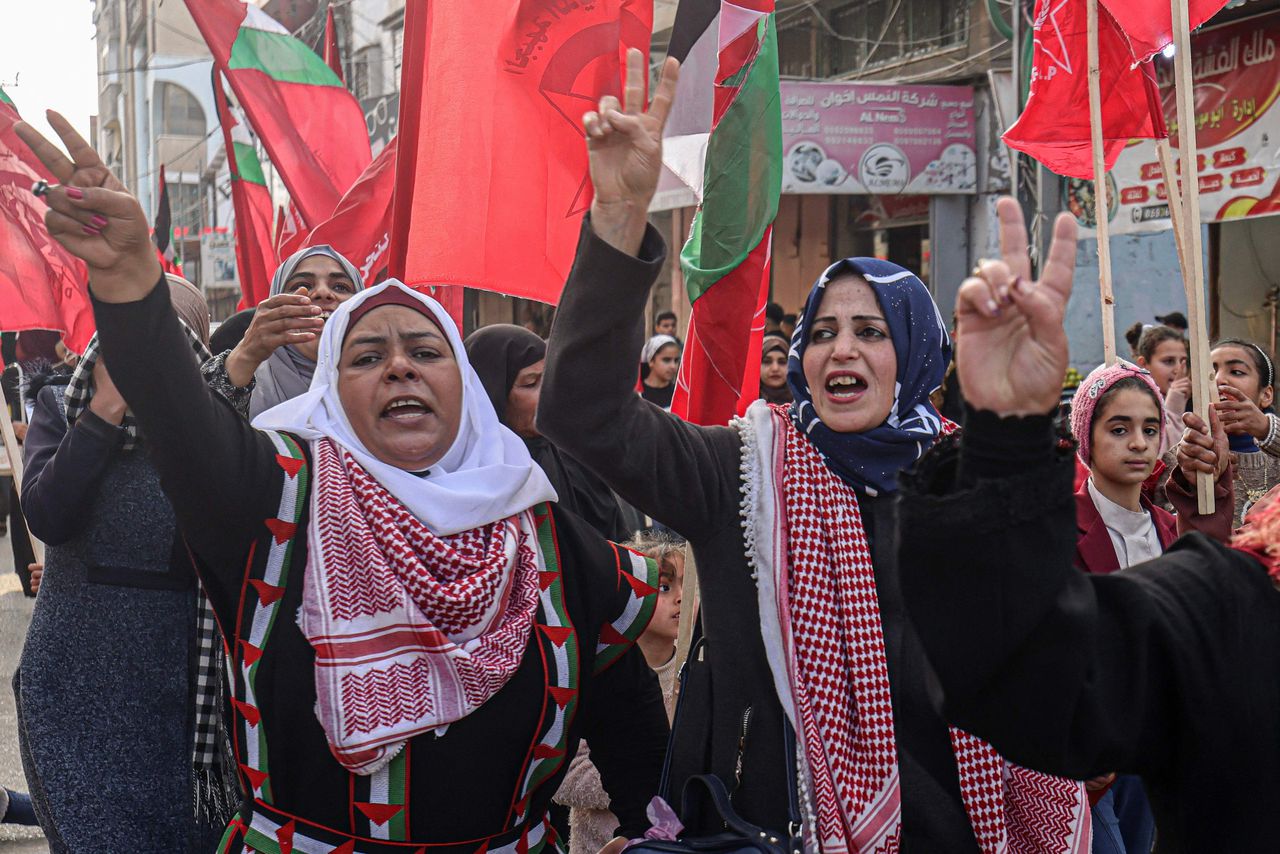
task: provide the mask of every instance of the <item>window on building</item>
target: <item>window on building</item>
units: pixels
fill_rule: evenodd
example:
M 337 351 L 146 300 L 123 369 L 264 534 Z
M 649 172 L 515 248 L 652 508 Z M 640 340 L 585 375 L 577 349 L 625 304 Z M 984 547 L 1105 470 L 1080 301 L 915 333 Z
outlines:
M 357 52 L 353 65 L 353 91 L 356 97 L 361 100 L 385 94 L 383 78 L 383 63 L 381 45 L 370 45 Z
M 204 110 L 194 96 L 183 87 L 170 83 L 159 83 L 153 101 L 153 124 L 160 135 L 205 137 L 207 130 Z
M 969 26 L 969 1 L 965 0 L 820 0 L 812 5 L 799 9 L 779 24 L 780 67 L 783 74 L 792 76 L 835 77 L 923 56 L 967 43 Z
M 394 84 L 397 92 L 399 88 L 399 82 L 401 78 L 401 69 L 403 61 L 403 40 L 404 36 L 403 21 L 400 25 L 391 30 L 393 59 L 393 66 Z
M 171 181 L 168 186 L 172 224 L 175 229 L 179 229 L 179 240 L 192 239 L 198 240 L 203 219 L 202 214 L 203 197 L 198 183 L 194 183 Z

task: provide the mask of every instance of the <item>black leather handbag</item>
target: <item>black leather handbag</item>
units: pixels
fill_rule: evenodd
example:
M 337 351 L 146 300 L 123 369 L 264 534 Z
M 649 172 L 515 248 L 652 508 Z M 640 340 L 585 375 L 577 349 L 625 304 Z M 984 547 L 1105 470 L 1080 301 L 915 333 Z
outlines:
M 657 854 L 662 851 L 671 854 L 737 854 L 742 851 L 757 854 L 803 854 L 802 825 L 798 806 L 795 732 L 784 714 L 784 751 L 786 758 L 789 827 L 785 836 L 763 829 L 747 821 L 737 814 L 725 783 L 714 774 L 692 776 L 687 780 L 682 794 L 680 816 L 691 816 L 698 801 L 709 805 L 723 822 L 723 832 L 702 836 L 683 835 L 676 840 L 644 839 L 626 847 L 627 854 Z M 677 708 L 660 789 L 665 798 L 669 791 L 672 747 L 686 695 L 682 690 Z M 692 648 L 685 665 L 686 673 L 690 661 L 695 661 L 705 640 L 699 639 Z

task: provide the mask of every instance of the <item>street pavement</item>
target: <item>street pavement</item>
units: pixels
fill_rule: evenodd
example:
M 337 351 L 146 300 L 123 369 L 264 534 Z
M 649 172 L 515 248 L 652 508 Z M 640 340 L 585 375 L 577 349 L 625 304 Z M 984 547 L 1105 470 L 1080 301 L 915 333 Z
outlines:
M 11 545 L 7 537 L 0 537 L 0 785 L 13 790 L 26 791 L 18 748 L 16 718 L 11 683 L 32 611 L 33 600 L 23 596 L 19 580 L 13 569 Z M 39 828 L 0 824 L 0 854 L 48 854 L 48 847 Z

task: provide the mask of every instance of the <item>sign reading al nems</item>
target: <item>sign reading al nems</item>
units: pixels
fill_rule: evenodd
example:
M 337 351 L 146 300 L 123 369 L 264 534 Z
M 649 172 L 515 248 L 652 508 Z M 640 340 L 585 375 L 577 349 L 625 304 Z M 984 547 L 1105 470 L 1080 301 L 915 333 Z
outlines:
M 833 194 L 973 194 L 977 188 L 976 138 L 973 87 L 781 81 L 784 157 L 783 192 Z

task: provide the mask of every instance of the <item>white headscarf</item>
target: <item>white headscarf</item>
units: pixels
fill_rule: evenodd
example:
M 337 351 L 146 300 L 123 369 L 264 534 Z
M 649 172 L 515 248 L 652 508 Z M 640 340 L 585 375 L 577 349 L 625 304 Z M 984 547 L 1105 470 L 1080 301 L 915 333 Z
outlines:
M 669 345 L 674 345 L 679 346 L 679 342 L 675 337 L 664 334 L 658 334 L 650 337 L 642 349 L 641 362 L 647 364 L 665 347 Z
M 252 421 L 255 428 L 289 432 L 309 441 L 327 437 L 350 452 L 360 465 L 436 535 L 447 536 L 512 516 L 540 502 L 557 500 L 557 495 L 543 471 L 533 461 L 523 441 L 501 423 L 475 371 L 471 368 L 460 334 L 448 313 L 434 300 L 391 279 L 381 285 L 363 291 L 341 304 L 323 327 L 317 363 L 309 391 L 260 414 Z M 338 362 L 352 311 L 371 298 L 394 286 L 420 301 L 448 339 L 463 379 L 462 409 L 457 438 L 441 460 L 424 475 L 412 473 L 376 459 L 359 440 L 346 417 L 338 395 Z

